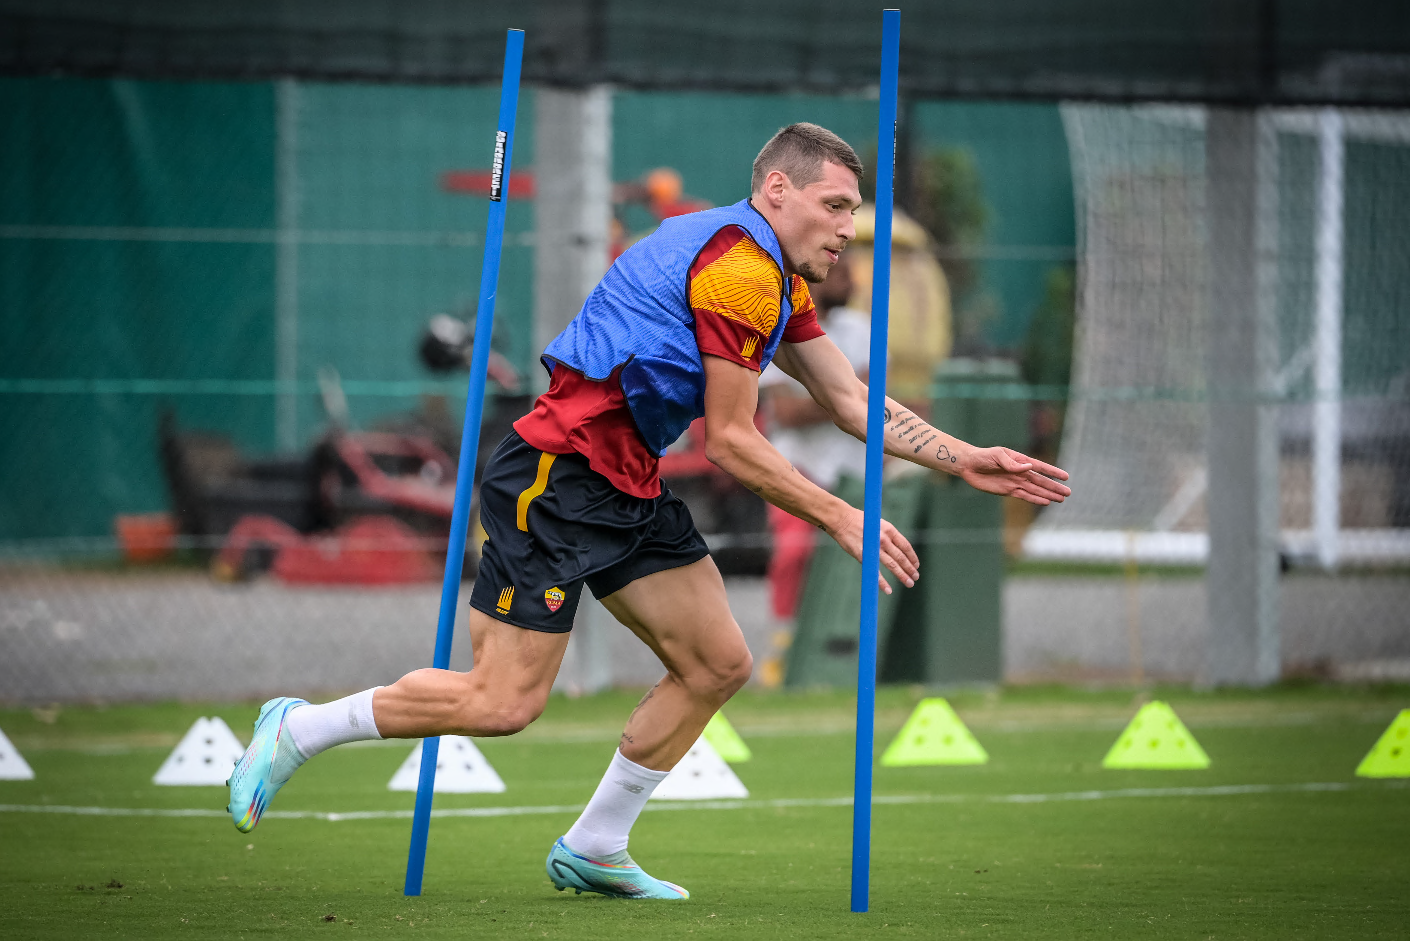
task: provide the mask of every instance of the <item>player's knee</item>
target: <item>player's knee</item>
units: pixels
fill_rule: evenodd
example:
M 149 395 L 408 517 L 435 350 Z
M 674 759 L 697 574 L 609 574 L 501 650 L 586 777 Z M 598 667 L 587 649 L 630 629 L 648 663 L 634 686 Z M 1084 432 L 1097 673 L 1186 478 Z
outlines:
M 752 654 L 746 646 L 741 645 L 739 657 L 733 662 L 729 675 L 729 691 L 731 696 L 744 686 L 752 676 L 753 662 Z
M 721 653 L 700 664 L 699 669 L 692 671 L 692 676 L 687 679 L 687 685 L 698 698 L 718 704 L 722 704 L 747 683 L 752 673 L 752 654 L 742 642 L 736 647 Z
M 500 690 L 492 690 L 479 683 L 469 683 L 458 705 L 458 723 L 462 734 L 480 737 L 489 737 L 511 735 L 524 729 L 541 715 L 546 703 L 546 697 L 533 692 L 509 695 Z
M 534 721 L 542 713 L 542 706 L 530 703 L 498 704 L 487 708 L 481 705 L 467 711 L 461 724 L 465 727 L 465 734 L 480 737 L 490 737 L 511 735 L 521 731 Z
M 543 712 L 546 705 L 547 695 L 537 693 L 525 694 L 525 697 L 511 711 L 507 725 L 513 726 L 516 732 L 521 730 L 536 720 Z
M 524 729 L 537 718 L 539 712 L 519 706 L 511 706 L 502 708 L 482 715 L 480 722 L 482 730 L 476 734 L 487 737 L 512 735 Z

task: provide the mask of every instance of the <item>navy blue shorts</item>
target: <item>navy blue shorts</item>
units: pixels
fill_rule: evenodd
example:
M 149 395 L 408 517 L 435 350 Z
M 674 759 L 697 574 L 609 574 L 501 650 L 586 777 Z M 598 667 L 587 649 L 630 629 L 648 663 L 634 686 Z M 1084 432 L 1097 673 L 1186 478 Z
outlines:
M 649 574 L 694 563 L 709 554 L 685 504 L 667 489 L 654 499 L 636 498 L 617 489 L 578 453 L 556 455 L 533 448 L 513 431 L 498 446 L 485 469 L 480 489 L 480 518 L 487 535 L 470 601 L 471 607 L 494 618 L 528 629 L 556 633 L 570 631 L 584 583 L 600 599 Z

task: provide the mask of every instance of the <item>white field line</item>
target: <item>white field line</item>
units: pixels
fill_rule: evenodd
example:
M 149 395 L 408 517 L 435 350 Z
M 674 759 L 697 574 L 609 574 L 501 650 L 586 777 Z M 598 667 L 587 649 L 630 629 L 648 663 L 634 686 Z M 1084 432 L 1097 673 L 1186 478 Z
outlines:
M 1194 728 L 1254 728 L 1315 725 L 1325 721 L 1340 720 L 1383 725 L 1389 720 L 1384 710 L 1351 713 L 1329 717 L 1324 713 L 1296 712 L 1261 715 L 1201 716 L 1186 723 Z M 1130 723 L 1130 716 L 1105 718 L 1085 717 L 1068 721 L 1037 721 L 1002 719 L 972 718 L 966 722 L 975 733 L 1088 732 L 1106 732 L 1123 729 Z M 855 733 L 855 719 L 817 720 L 805 726 L 785 723 L 761 723 L 753 725 L 735 725 L 741 737 L 812 737 Z M 520 734 L 516 741 L 537 744 L 581 744 L 620 739 L 620 726 L 602 726 L 558 732 L 535 733 L 530 730 Z M 390 747 L 405 746 L 407 740 L 393 739 L 355 741 L 339 747 Z M 878 734 L 894 734 L 905 724 L 903 720 L 879 724 L 875 727 Z
M 1200 717 L 1187 723 L 1195 730 L 1210 728 L 1254 728 L 1316 725 L 1330 720 L 1342 720 L 1384 727 L 1388 719 L 1385 711 L 1365 711 L 1328 716 L 1323 713 L 1301 712 L 1251 716 L 1224 716 Z M 1124 729 L 1129 722 L 1128 718 L 1088 718 L 1070 721 L 1038 721 L 973 718 L 966 723 L 975 733 L 1106 732 Z M 855 733 L 854 720 L 825 720 L 806 726 L 778 723 L 735 726 L 743 738 L 814 737 Z M 84 742 L 73 743 L 20 740 L 24 751 L 64 751 L 99 756 L 125 755 L 144 750 L 170 750 L 180 738 L 174 734 L 169 741 L 147 742 L 139 745 Z M 530 744 L 585 744 L 618 741 L 622 726 L 603 726 L 539 734 L 531 729 L 516 735 L 514 742 Z M 414 742 L 407 739 L 379 739 L 345 743 L 338 748 L 403 748 L 409 751 Z M 883 738 L 898 733 L 904 722 L 880 722 L 874 731 Z M 488 740 L 476 739 L 481 744 Z
M 993 795 L 948 794 L 944 795 L 884 795 L 874 797 L 873 805 L 950 804 L 954 803 L 1029 804 L 1140 798 L 1233 796 L 1278 793 L 1341 792 L 1358 789 L 1358 785 L 1331 782 L 1316 783 L 1232 785 L 1197 787 L 1135 788 L 1048 793 Z M 228 812 L 209 809 L 119 808 L 88 806 L 16 804 L 0 804 L 0 813 L 23 813 L 118 817 L 228 817 Z M 853 798 L 844 797 L 798 799 L 684 801 L 648 803 L 646 811 L 773 809 L 852 806 Z M 580 813 L 585 804 L 519 806 L 433 809 L 432 816 L 480 818 Z M 302 811 L 267 811 L 265 818 L 321 820 L 330 822 L 410 818 L 413 811 L 409 810 L 330 812 Z M 1384 786 L 1405 787 L 1399 781 Z

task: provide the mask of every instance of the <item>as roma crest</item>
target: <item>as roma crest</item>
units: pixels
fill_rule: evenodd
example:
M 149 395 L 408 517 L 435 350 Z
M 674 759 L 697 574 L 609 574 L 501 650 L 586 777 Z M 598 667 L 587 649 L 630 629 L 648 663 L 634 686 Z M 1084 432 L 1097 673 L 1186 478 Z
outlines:
M 554 587 L 545 591 L 545 603 L 551 612 L 556 612 L 564 602 L 566 595 L 561 589 Z

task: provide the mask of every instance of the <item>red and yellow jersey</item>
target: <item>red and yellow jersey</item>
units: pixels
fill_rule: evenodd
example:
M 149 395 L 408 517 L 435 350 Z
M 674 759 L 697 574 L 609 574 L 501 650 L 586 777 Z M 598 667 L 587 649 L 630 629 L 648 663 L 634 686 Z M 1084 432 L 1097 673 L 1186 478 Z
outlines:
M 533 410 L 514 424 L 516 430 L 532 447 L 551 453 L 577 452 L 588 458 L 590 466 L 626 494 L 652 499 L 661 493 L 656 456 L 639 436 L 616 373 L 604 383 L 587 379 L 570 368 L 554 368 L 548 392 L 539 398 Z M 700 252 L 689 271 L 689 298 L 694 312 L 696 341 L 702 354 L 718 356 L 759 372 L 762 351 L 780 318 L 784 279 L 767 254 L 738 226 L 721 228 Z M 788 277 L 792 313 L 784 329 L 783 342 L 801 342 L 824 335 L 805 282 L 799 276 Z
M 800 276 L 783 277 L 769 255 L 736 225 L 722 228 L 703 248 L 690 269 L 689 299 L 694 314 L 697 343 L 702 354 L 718 356 L 760 372 L 761 353 L 780 318 L 785 279 L 788 283 L 792 313 L 784 329 L 783 342 L 797 343 L 824 335 L 806 284 Z

